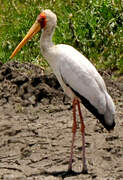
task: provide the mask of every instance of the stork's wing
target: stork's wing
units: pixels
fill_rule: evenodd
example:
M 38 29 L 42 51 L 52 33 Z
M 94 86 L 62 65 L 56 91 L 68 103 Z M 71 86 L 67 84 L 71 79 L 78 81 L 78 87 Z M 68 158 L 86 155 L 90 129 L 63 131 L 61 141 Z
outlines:
M 64 54 L 64 56 L 61 56 L 61 58 L 59 62 L 59 67 L 61 75 L 65 83 L 81 96 L 87 99 L 90 103 L 92 105 L 97 109 L 99 113 L 103 114 L 105 112 L 106 104 L 105 93 L 106 89 L 105 84 L 102 78 L 97 71 L 93 65 L 80 53 L 76 50 L 70 46 L 65 46 L 64 50 L 62 54 Z M 63 46 L 62 49 L 63 51 Z

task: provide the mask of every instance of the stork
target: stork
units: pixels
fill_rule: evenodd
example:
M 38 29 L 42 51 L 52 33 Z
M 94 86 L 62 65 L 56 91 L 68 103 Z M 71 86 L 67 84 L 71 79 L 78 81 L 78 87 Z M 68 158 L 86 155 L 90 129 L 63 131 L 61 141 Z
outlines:
M 57 17 L 52 11 L 47 9 L 41 12 L 38 16 L 35 22 L 30 29 L 27 34 L 24 38 L 15 49 L 10 57 L 13 58 L 20 49 L 22 47 L 26 44 L 29 39 L 33 37 L 36 33 L 42 30 L 40 41 L 40 46 L 41 52 L 44 57 L 48 62 L 57 78 L 64 91 L 71 99 L 73 103 L 73 116 L 72 137 L 72 141 L 70 157 L 68 169 L 70 173 L 72 170 L 72 166 L 73 150 L 76 131 L 77 127 L 76 116 L 76 106 L 78 109 L 81 124 L 82 142 L 82 151 L 83 167 L 82 172 L 85 173 L 88 171 L 87 166 L 85 154 L 85 127 L 82 113 L 80 107 L 80 102 L 97 118 L 108 131 L 114 129 L 115 123 L 114 117 L 115 115 L 115 106 L 111 97 L 108 93 L 104 81 L 91 62 L 84 56 L 74 48 L 72 46 L 63 44 L 56 45 L 52 42 L 52 38 L 57 22 Z

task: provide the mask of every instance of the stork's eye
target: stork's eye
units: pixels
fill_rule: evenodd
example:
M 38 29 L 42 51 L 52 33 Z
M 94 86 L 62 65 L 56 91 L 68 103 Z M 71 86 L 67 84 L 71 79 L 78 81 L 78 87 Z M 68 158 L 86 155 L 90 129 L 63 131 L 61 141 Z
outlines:
M 43 16 L 43 18 L 41 15 L 41 19 L 44 20 L 47 18 Z

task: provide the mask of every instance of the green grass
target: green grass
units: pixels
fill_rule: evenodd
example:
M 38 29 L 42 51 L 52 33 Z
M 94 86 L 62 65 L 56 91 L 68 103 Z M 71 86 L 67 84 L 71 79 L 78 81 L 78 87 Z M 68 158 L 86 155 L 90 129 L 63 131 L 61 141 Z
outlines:
M 10 60 L 9 57 L 14 49 L 26 34 L 28 30 L 34 22 L 38 14 L 44 9 L 50 9 L 57 14 L 58 19 L 58 23 L 53 39 L 54 43 L 63 43 L 68 44 L 73 46 L 85 55 L 91 61 L 99 68 L 109 69 L 113 71 L 117 71 L 119 74 L 123 74 L 123 45 L 122 47 L 123 39 L 123 7 L 122 1 L 118 0 L 87 0 L 89 1 L 81 0 L 44 0 L 10 0 L 12 1 L 4 0 L 0 0 L 0 60 L 5 63 Z M 33 62 L 39 62 L 42 58 L 41 65 L 47 66 L 46 62 L 42 57 L 40 52 L 39 45 L 40 33 L 39 33 L 26 44 L 16 56 L 14 59 L 22 62 L 26 61 Z

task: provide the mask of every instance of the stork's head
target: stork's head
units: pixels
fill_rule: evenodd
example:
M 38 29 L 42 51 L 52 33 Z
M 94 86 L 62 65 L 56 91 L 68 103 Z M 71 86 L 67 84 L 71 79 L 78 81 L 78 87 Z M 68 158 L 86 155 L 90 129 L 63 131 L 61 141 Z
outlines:
M 29 39 L 30 39 L 38 32 L 42 29 L 50 28 L 54 28 L 55 27 L 57 22 L 57 18 L 55 14 L 51 11 L 49 10 L 45 10 L 39 14 L 35 22 L 30 29 L 24 38 L 15 49 L 10 57 L 11 58 L 13 58 L 22 47 L 26 44 Z
M 41 13 L 39 14 L 37 18 L 37 22 L 40 23 L 41 28 L 46 28 L 49 27 L 47 28 L 54 26 L 56 26 L 57 21 L 57 17 L 56 16 L 52 11 L 47 9 L 48 10 L 45 10 Z

